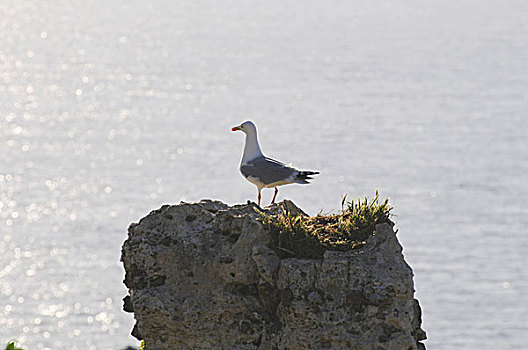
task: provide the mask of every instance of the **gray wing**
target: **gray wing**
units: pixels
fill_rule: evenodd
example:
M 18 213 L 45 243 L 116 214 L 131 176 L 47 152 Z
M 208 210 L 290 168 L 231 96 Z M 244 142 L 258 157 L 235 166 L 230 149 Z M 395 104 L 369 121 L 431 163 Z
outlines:
M 240 166 L 240 171 L 246 178 L 250 176 L 258 178 L 263 183 L 267 185 L 287 179 L 299 171 L 282 163 L 266 157 L 259 157 L 248 162 L 247 165 Z

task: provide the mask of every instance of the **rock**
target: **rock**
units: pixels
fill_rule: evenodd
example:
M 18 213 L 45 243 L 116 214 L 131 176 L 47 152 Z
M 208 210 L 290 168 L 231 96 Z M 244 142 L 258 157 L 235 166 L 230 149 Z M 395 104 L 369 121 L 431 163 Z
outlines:
M 258 271 L 262 279 L 272 285 L 276 285 L 275 281 L 277 280 L 277 272 L 280 265 L 280 259 L 276 252 L 265 244 L 261 243 L 253 247 L 252 257 L 255 262 L 257 266 Z
M 272 245 L 270 234 L 258 220 L 255 204 L 228 206 L 218 201 L 203 201 L 193 204 L 184 203 L 174 206 L 165 206 L 152 212 L 138 223 L 130 226 L 128 239 L 123 243 L 122 258 L 126 273 L 124 282 L 129 289 L 130 300 L 127 300 L 127 310 L 133 310 L 136 320 L 134 336 L 144 339 L 148 350 L 167 349 L 335 349 L 395 350 L 424 349 L 425 332 L 421 328 L 421 309 L 414 295 L 412 270 L 403 259 L 402 250 L 390 225 L 385 224 L 376 226 L 376 233 L 368 239 L 364 247 L 348 252 L 327 251 L 322 259 L 279 258 Z M 289 200 L 280 204 L 293 213 L 306 215 Z M 277 212 L 281 206 L 275 205 L 268 212 Z

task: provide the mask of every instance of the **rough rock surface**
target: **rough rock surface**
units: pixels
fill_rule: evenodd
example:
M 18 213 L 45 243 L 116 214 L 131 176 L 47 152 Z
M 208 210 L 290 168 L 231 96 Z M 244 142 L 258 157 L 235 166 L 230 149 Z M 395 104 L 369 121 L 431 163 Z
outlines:
M 417 300 L 413 298 L 413 272 L 404 260 L 401 247 L 391 227 L 386 224 L 376 226 L 376 232 L 362 249 L 349 252 L 327 251 L 322 259 L 279 258 L 270 243 L 270 234 L 257 219 L 254 203 L 230 207 L 220 202 L 204 200 L 198 203 L 166 206 L 152 212 L 138 223 L 130 225 L 129 236 L 122 247 L 122 259 L 126 272 L 125 281 L 130 295 L 125 298 L 125 310 L 134 312 L 137 322 L 132 334 L 144 340 L 148 350 L 167 349 L 350 349 L 395 350 L 426 349 L 420 341 L 425 339 L 425 333 L 421 328 L 421 311 Z M 291 202 L 284 201 L 291 211 L 303 212 Z

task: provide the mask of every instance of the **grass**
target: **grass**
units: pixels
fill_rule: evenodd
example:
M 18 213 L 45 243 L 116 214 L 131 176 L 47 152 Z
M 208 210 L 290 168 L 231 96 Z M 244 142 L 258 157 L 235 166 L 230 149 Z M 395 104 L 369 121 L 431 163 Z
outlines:
M 319 214 L 312 217 L 300 215 L 293 215 L 283 206 L 276 215 L 261 213 L 261 221 L 272 233 L 274 247 L 282 258 L 287 257 L 310 258 L 321 258 L 326 250 L 347 251 L 360 248 L 364 246 L 368 237 L 375 234 L 375 225 L 383 223 L 388 223 L 393 226 L 391 210 L 393 209 L 388 198 L 380 203 L 377 190 L 375 196 L 371 201 L 367 198 L 346 202 L 346 194 L 341 201 L 342 209 L 336 214 L 323 215 Z
M 17 347 L 14 341 L 12 341 L 8 343 L 5 350 L 24 350 L 21 348 Z

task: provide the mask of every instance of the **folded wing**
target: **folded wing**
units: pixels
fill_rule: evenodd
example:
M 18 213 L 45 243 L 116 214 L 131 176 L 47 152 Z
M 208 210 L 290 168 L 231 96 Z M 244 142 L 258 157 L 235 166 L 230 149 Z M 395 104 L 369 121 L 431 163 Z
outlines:
M 293 183 L 295 176 L 300 172 L 296 169 L 288 166 L 278 161 L 263 156 L 254 159 L 240 166 L 240 172 L 247 178 L 251 177 L 256 178 L 265 185 L 269 185 L 279 183 Z

